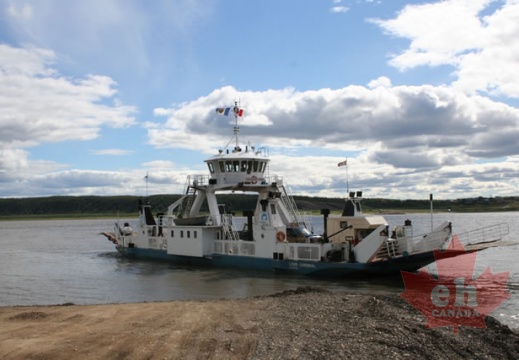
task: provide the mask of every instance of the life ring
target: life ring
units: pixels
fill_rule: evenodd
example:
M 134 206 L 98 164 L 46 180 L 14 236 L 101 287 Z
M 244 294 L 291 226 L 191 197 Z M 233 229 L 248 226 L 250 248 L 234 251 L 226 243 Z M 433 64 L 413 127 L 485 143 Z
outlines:
M 276 235 L 276 238 L 278 242 L 282 242 L 285 241 L 286 236 L 284 232 L 280 231 L 278 231 Z

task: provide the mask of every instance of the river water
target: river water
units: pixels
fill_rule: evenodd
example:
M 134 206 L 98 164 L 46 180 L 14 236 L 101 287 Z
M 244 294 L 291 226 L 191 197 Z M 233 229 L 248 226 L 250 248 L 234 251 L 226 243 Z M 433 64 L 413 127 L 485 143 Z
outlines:
M 168 263 L 126 259 L 119 256 L 113 245 L 102 236 L 98 235 L 100 231 L 113 229 L 114 221 L 104 219 L 58 220 L 0 221 L 0 306 L 65 304 L 96 304 L 199 299 L 238 298 L 272 294 L 302 286 L 318 286 L 333 291 L 354 291 L 374 293 L 400 293 L 405 290 L 400 276 L 389 278 L 328 280 L 251 271 L 178 267 Z M 493 317 L 514 328 L 519 328 L 519 245 L 489 249 L 478 254 L 474 274 L 475 279 L 489 266 L 492 273 L 509 272 L 507 290 L 512 296 L 491 313 Z M 451 220 L 455 232 L 460 233 L 500 223 L 508 223 L 509 233 L 504 240 L 519 241 L 519 212 L 504 213 L 464 214 L 460 213 L 434 214 L 433 223 L 438 225 L 445 220 Z M 430 230 L 431 217 L 427 214 L 385 215 L 391 226 L 402 224 L 407 218 L 413 221 L 415 235 Z M 322 231 L 322 218 L 313 216 L 310 220 L 316 234 Z M 431 264 L 425 269 L 431 273 L 436 273 L 436 264 Z M 136 228 L 135 219 L 120 219 L 121 223 L 127 221 Z

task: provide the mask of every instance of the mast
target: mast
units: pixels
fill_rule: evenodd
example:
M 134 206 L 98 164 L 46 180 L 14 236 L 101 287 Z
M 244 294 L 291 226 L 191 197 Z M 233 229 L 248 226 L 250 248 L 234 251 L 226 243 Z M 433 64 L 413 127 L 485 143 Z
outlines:
M 234 133 L 233 137 L 237 140 L 235 140 L 235 147 L 232 152 L 240 152 L 241 150 L 239 143 L 239 133 L 238 118 L 243 116 L 244 109 L 239 107 L 239 102 L 235 101 L 234 107 L 227 107 L 225 108 L 221 107 L 216 109 L 216 113 L 220 115 L 228 116 L 231 111 L 234 115 L 235 121 L 234 129 Z M 225 147 L 226 150 L 231 143 L 233 139 L 231 138 L 229 142 Z
M 233 109 L 233 111 L 235 119 L 234 133 L 236 141 L 236 145 L 234 151 L 237 152 L 241 151 L 241 149 L 239 146 L 239 141 L 238 132 L 239 134 L 238 118 L 240 113 L 240 109 L 237 101 L 235 101 L 235 105 Z

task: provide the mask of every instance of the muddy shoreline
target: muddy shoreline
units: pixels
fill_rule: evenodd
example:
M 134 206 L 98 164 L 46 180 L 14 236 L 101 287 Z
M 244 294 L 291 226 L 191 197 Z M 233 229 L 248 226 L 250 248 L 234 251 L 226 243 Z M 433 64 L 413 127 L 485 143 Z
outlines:
M 390 357 L 400 359 L 474 358 L 489 359 L 519 359 L 519 334 L 490 317 L 486 318 L 487 329 L 461 327 L 457 335 L 449 327 L 430 329 L 425 328 L 426 318 L 396 294 L 376 295 L 342 292 L 331 292 L 316 288 L 300 288 L 269 296 L 241 299 L 97 305 L 20 306 L 0 308 L 0 359 L 90 359 L 94 358 L 117 359 L 319 359 L 327 358 L 342 359 L 380 359 Z

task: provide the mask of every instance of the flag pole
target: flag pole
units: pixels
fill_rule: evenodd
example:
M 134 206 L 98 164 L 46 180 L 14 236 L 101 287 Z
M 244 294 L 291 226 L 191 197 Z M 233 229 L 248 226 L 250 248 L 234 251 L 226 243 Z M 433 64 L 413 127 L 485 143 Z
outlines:
M 234 135 L 226 146 L 225 148 L 227 148 L 231 143 L 234 138 L 236 141 L 234 152 L 239 152 L 242 150 L 239 146 L 239 131 L 238 118 L 243 116 L 244 109 L 240 108 L 240 103 L 239 101 L 235 101 L 234 107 L 220 108 L 216 108 L 216 113 L 220 115 L 228 116 L 231 111 L 233 112 L 235 119 L 234 131 Z
M 148 172 L 147 172 L 145 177 L 146 185 L 146 198 L 148 198 Z
M 349 183 L 348 168 L 347 159 L 343 161 L 338 163 L 337 165 L 338 167 L 345 166 L 346 166 L 346 170 L 347 184 L 347 192 L 349 195 Z
M 235 105 L 233 109 L 235 120 L 235 125 L 234 130 L 236 142 L 235 151 L 238 151 L 239 147 L 239 140 L 238 136 L 239 130 L 238 122 L 239 108 L 238 103 L 239 102 L 235 101 Z
M 433 195 L 434 194 L 430 193 L 430 209 L 431 225 L 431 233 L 433 230 L 433 226 L 434 228 L 433 223 Z
M 347 192 L 349 195 L 349 180 L 348 169 L 348 165 L 346 162 L 346 168 L 347 184 Z

